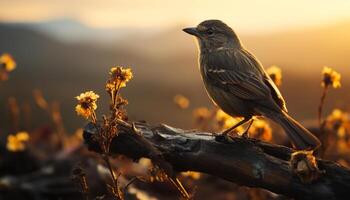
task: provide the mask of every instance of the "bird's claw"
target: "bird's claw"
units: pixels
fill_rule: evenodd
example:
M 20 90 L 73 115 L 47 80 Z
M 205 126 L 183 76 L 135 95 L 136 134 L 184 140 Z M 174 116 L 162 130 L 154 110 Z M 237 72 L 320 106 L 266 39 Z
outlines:
M 224 133 L 221 134 L 216 136 L 215 139 L 216 141 L 223 142 L 232 142 L 233 140 L 233 136 L 232 136 L 229 134 L 224 132 Z
M 248 131 L 246 131 L 240 135 L 242 136 L 241 137 L 246 139 L 250 138 L 249 137 Z

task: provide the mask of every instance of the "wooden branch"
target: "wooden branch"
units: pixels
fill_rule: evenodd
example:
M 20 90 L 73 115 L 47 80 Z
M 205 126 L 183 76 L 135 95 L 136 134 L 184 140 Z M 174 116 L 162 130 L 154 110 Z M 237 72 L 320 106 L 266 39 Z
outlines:
M 186 171 L 196 171 L 209 174 L 245 186 L 263 188 L 275 193 L 280 194 L 297 199 L 328 199 L 348 199 L 350 192 L 350 170 L 339 165 L 334 162 L 323 160 L 317 160 L 319 169 L 323 172 L 317 180 L 311 183 L 303 183 L 292 171 L 289 160 L 294 150 L 287 147 L 263 142 L 255 139 L 248 139 L 239 137 L 228 140 L 210 133 L 195 131 L 186 131 L 165 125 L 155 126 L 151 126 L 145 123 L 137 123 L 136 128 L 140 131 L 136 131 L 129 125 L 125 123 L 120 127 L 121 133 L 113 139 L 110 150 L 111 154 L 122 154 L 134 159 L 138 159 L 142 157 L 148 157 L 165 169 L 168 173 L 172 173 L 172 169 L 177 172 Z M 89 124 L 85 127 L 84 134 L 84 139 L 90 150 L 99 152 L 98 142 L 96 140 L 97 129 L 94 124 Z

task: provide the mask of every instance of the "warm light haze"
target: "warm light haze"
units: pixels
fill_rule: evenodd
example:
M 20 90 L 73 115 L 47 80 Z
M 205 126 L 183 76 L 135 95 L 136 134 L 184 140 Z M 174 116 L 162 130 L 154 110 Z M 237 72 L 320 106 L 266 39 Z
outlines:
M 293 27 L 303 27 L 313 25 L 320 25 L 338 21 L 347 20 L 350 16 L 350 1 L 344 0 L 337 0 L 333 1 L 323 0 L 288 0 L 283 1 L 269 0 L 219 0 L 215 1 L 205 0 L 194 0 L 190 1 L 184 0 L 173 1 L 153 0 L 148 1 L 142 0 L 105 0 L 101 1 L 93 0 L 62 0 L 58 1 L 50 0 L 1 0 L 1 7 L 0 20 L 3 22 L 31 22 L 46 21 L 63 18 L 73 19 L 92 27 L 151 27 L 168 27 L 178 23 L 195 24 L 205 19 L 212 18 L 217 18 L 223 20 L 241 30 L 249 32 L 278 30 Z
M 350 0 L 0 0 L 0 200 L 218 200 L 349 200 L 350 187 Z

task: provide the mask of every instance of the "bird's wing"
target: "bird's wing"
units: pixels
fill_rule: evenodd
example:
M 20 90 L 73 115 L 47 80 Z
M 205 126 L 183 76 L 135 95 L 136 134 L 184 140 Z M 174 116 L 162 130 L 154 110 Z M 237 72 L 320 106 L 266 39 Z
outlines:
M 255 100 L 259 103 L 268 107 L 270 107 L 274 104 L 285 111 L 287 111 L 284 100 L 279 91 L 275 85 L 263 69 L 260 63 L 248 52 L 239 52 L 239 54 L 232 54 L 232 52 L 227 52 L 221 55 L 225 57 L 217 59 L 218 62 L 212 59 L 206 72 L 207 79 L 210 79 L 212 84 L 219 88 L 227 91 L 240 98 L 247 100 Z M 220 65 L 224 64 L 226 66 L 215 66 L 215 64 Z M 221 61 L 226 60 L 224 63 Z
M 288 112 L 285 101 L 279 90 L 273 81 L 269 76 L 270 75 L 266 74 L 265 79 L 265 84 L 269 87 L 273 98 L 278 105 L 286 112 Z
M 250 100 L 258 100 L 264 99 L 269 96 L 269 88 L 255 75 L 251 73 L 250 74 L 229 70 L 228 69 L 214 70 L 209 69 L 206 74 L 209 80 L 210 79 L 212 84 L 213 84 L 217 87 L 227 91 L 243 99 Z

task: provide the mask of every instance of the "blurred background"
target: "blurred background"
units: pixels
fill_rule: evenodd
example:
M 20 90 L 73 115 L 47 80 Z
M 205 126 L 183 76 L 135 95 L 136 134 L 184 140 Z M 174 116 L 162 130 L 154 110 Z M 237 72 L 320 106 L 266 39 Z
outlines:
M 350 167 L 350 92 L 350 37 L 350 0 L 287 0 L 283 1 L 269 0 L 191 0 L 166 1 L 162 0 L 59 0 L 0 0 L 0 199 L 82 199 L 115 199 L 115 193 L 111 192 L 111 172 L 123 174 L 117 178 L 128 200 L 179 199 L 179 193 L 169 181 L 161 182 L 161 177 L 149 159 L 131 160 L 119 155 L 106 166 L 104 155 L 88 151 L 82 137 L 86 120 L 76 114 L 75 107 L 77 103 L 76 96 L 83 92 L 92 90 L 99 94 L 97 114 L 100 120 L 102 114 L 109 112 L 109 99 L 105 86 L 110 68 L 114 66 L 131 67 L 134 76 L 120 92 L 130 103 L 125 107 L 132 121 L 143 120 L 155 125 L 162 123 L 181 128 L 218 132 L 232 126 L 237 120 L 216 109 L 205 93 L 198 69 L 198 52 L 195 39 L 181 31 L 186 27 L 192 27 L 207 19 L 219 19 L 225 22 L 237 32 L 246 48 L 255 54 L 266 68 L 276 65 L 282 70 L 282 85 L 277 84 L 286 99 L 290 114 L 312 131 L 323 142 L 316 156 Z M 179 179 L 196 199 L 243 200 L 288 199 L 265 190 L 238 186 L 216 177 L 196 172 L 177 173 Z M 264 141 L 290 146 L 290 142 L 276 125 L 262 120 L 256 120 L 249 131 L 250 136 Z M 323 116 L 317 124 L 318 107 L 322 93 L 327 97 L 323 106 Z M 337 72 L 341 74 L 341 88 L 335 89 L 340 76 Z M 322 74 L 325 65 L 335 70 L 328 69 Z M 322 79 L 326 86 L 320 87 Z M 279 75 L 275 69 L 275 79 Z
M 197 65 L 197 49 L 195 40 L 188 35 L 182 32 L 182 28 L 196 25 L 205 19 L 220 19 L 227 23 L 238 33 L 244 45 L 258 57 L 265 67 L 276 65 L 282 69 L 283 79 L 281 90 L 287 102 L 291 115 L 307 123 L 312 123 L 317 115 L 317 107 L 321 93 L 321 70 L 326 64 L 342 74 L 342 90 L 331 90 L 324 109 L 327 114 L 334 108 L 348 109 L 350 94 L 343 91 L 349 91 L 350 81 L 347 77 L 350 72 L 350 1 L 342 0 L 331 1 L 321 0 L 266 1 L 239 0 L 205 1 L 201 0 L 189 1 L 184 0 L 172 1 L 155 0 L 149 1 L 136 0 L 132 1 L 112 0 L 97 1 L 91 0 L 62 0 L 58 1 L 38 0 L 0 0 L 0 53 L 11 53 L 17 62 L 17 69 L 11 73 L 9 80 L 0 83 L 0 132 L 8 131 L 9 120 L 7 104 L 9 97 L 15 97 L 20 105 L 35 104 L 32 94 L 34 89 L 39 89 L 49 101 L 57 101 L 61 107 L 63 123 L 68 131 L 74 131 L 86 123 L 75 114 L 74 105 L 77 102 L 73 99 L 83 91 L 93 90 L 100 94 L 98 113 L 106 112 L 108 105 L 107 94 L 103 91 L 110 67 L 118 65 L 131 67 L 134 73 L 134 78 L 122 92 L 129 101 L 127 109 L 131 120 L 145 120 L 151 123 L 164 123 L 183 128 L 193 128 L 192 109 L 201 106 L 213 107 L 206 95 L 200 77 Z M 33 107 L 31 128 L 48 121 L 42 111 Z M 188 109 L 179 109 L 172 100 L 176 94 L 182 94 L 191 101 Z

